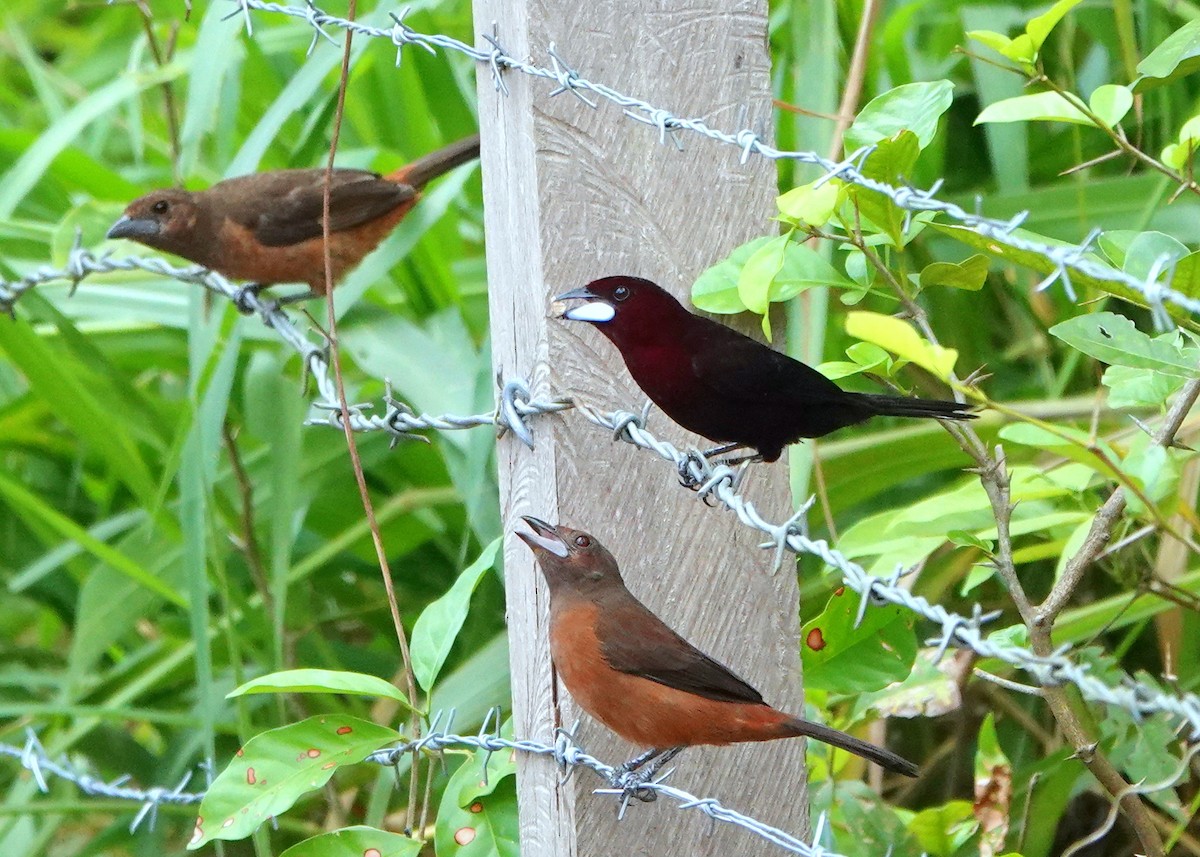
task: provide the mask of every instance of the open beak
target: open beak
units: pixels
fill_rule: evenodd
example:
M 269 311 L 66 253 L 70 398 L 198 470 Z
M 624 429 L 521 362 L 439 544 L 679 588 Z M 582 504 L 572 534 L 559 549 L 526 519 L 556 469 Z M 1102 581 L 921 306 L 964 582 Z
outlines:
M 560 294 L 553 299 L 554 304 L 571 300 L 580 300 L 586 303 L 564 310 L 560 316 L 565 319 L 597 323 L 604 323 L 612 320 L 615 315 L 615 308 L 609 303 L 591 291 L 585 286 Z
M 522 520 L 533 530 L 532 534 L 518 531 L 517 535 L 532 548 L 536 554 L 538 550 L 544 550 L 558 557 L 563 558 L 567 557 L 569 552 L 567 544 L 554 528 L 546 522 L 531 516 L 522 516 Z
M 123 216 L 115 222 L 108 232 L 106 238 L 111 239 L 117 239 L 122 238 L 134 240 L 139 240 L 157 236 L 161 230 L 160 223 L 151 219 Z

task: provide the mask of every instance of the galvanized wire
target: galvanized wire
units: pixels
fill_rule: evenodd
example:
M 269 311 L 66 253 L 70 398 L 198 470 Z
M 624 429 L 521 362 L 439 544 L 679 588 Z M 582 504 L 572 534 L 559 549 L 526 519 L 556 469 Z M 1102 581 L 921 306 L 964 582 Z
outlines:
M 432 722 L 430 731 L 419 739 L 370 754 L 364 761 L 394 767 L 414 749 L 431 752 L 452 748 L 472 748 L 486 753 L 484 763 L 494 751 L 506 750 L 551 757 L 565 770 L 588 767 L 613 786 L 596 789 L 594 793 L 619 797 L 619 813 L 623 814 L 634 793 L 621 787 L 614 767 L 600 761 L 577 746 L 569 733 L 560 730 L 553 745 L 531 740 L 513 740 L 500 737 L 498 730 L 488 732 L 492 717 L 488 716 L 477 735 L 463 735 L 452 733 L 452 712 L 443 728 L 439 729 L 440 713 Z M 162 805 L 196 805 L 204 799 L 206 792 L 185 792 L 191 773 L 172 789 L 158 787 L 140 788 L 127 785 L 129 775 L 108 782 L 80 770 L 65 759 L 56 761 L 50 758 L 34 733 L 30 732 L 23 747 L 0 743 L 0 755 L 16 759 L 33 777 L 40 791 L 48 793 L 47 775 L 73 783 L 84 794 L 142 805 L 129 825 L 132 833 L 145 821 L 152 830 Z M 679 809 L 696 809 L 715 821 L 739 826 L 788 852 L 806 857 L 841 857 L 819 845 L 824 829 L 824 816 L 819 819 L 811 843 L 805 842 L 780 829 L 732 809 L 713 798 L 701 798 L 666 783 L 669 771 L 654 780 L 635 786 L 639 794 L 653 793 L 676 802 Z
M 842 574 L 848 587 L 861 595 L 860 616 L 872 601 L 902 606 L 939 626 L 941 633 L 933 642 L 941 653 L 951 644 L 969 648 L 982 657 L 995 658 L 1032 675 L 1042 684 L 1073 684 L 1089 700 L 1123 708 L 1134 716 L 1167 714 L 1188 725 L 1192 740 L 1200 739 L 1200 697 L 1193 693 L 1173 694 L 1126 676 L 1118 686 L 1111 686 L 1069 657 L 1069 645 L 1044 658 L 1014 644 L 989 640 L 981 627 L 998 613 L 986 614 L 976 604 L 970 617 L 957 614 L 898 585 L 900 572 L 885 580 L 871 575 L 823 540 L 809 539 L 803 524 L 804 508 L 782 524 L 768 521 L 735 488 L 736 472 L 724 465 L 710 463 L 694 452 L 682 451 L 645 430 L 645 415 L 624 411 L 602 413 L 582 403 L 536 399 L 521 379 L 501 380 L 497 407 L 493 412 L 462 416 L 418 414 L 389 396 L 380 415 L 368 415 L 369 405 L 355 405 L 350 408 L 350 423 L 356 431 L 386 431 L 398 440 L 418 430 L 454 430 L 492 424 L 501 432 L 510 430 L 528 446 L 534 444 L 528 418 L 576 407 L 587 419 L 620 439 L 650 451 L 679 467 L 684 467 L 706 497 L 710 496 L 735 513 L 741 522 L 766 534 L 779 562 L 785 550 L 816 556 Z M 39 283 L 65 279 L 76 283 L 93 273 L 142 270 L 203 286 L 245 304 L 301 355 L 321 394 L 313 407 L 329 410 L 331 424 L 338 424 L 340 410 L 324 350 L 296 328 L 291 319 L 270 300 L 242 291 L 221 276 L 197 267 L 177 268 L 160 259 L 97 257 L 77 245 L 65 269 L 44 268 L 13 283 L 0 283 L 0 305 Z
M 44 266 L 14 281 L 0 281 L 0 312 L 13 313 L 16 302 L 29 290 L 47 282 L 65 281 L 72 283 L 72 290 L 90 276 L 116 272 L 141 271 L 201 286 L 232 301 L 244 311 L 255 314 L 302 358 L 306 374 L 312 378 L 318 393 L 313 408 L 329 412 L 328 420 L 309 420 L 341 426 L 341 407 L 325 348 L 300 330 L 278 304 L 266 295 L 240 288 L 221 275 L 198 266 L 178 267 L 159 257 L 97 255 L 82 247 L 78 234 L 64 267 Z M 415 438 L 412 432 L 423 429 L 446 431 L 493 424 L 499 433 L 510 431 L 530 448 L 534 441 L 526 421 L 529 416 L 560 411 L 571 407 L 568 401 L 536 401 L 523 382 L 518 379 L 499 383 L 496 410 L 474 415 L 440 415 L 418 414 L 392 396 L 389 383 L 380 414 L 370 414 L 370 404 L 352 404 L 349 409 L 349 423 L 356 432 L 386 430 L 395 440 Z

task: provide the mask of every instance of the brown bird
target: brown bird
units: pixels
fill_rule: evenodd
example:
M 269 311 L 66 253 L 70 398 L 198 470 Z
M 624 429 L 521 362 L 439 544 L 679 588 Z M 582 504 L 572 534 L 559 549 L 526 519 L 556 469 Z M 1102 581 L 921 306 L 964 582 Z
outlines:
M 248 292 L 279 283 L 302 282 L 309 285 L 310 294 L 287 299 L 291 300 L 326 294 L 322 231 L 325 169 L 280 170 L 255 173 L 222 181 L 205 190 L 160 189 L 134 200 L 108 232 L 107 238 L 126 238 L 187 259 L 233 279 L 250 281 Z M 330 250 L 334 285 L 376 247 L 415 205 L 425 184 L 452 169 L 479 156 L 479 136 L 474 135 L 441 148 L 385 176 L 365 170 L 334 168 L 330 184 Z
M 635 382 L 665 414 L 684 428 L 725 446 L 704 453 L 708 456 L 750 446 L 764 462 L 778 460 L 785 446 L 803 438 L 815 438 L 878 415 L 959 420 L 975 419 L 966 403 L 844 391 L 818 371 L 711 319 L 692 314 L 669 293 L 651 281 L 631 276 L 610 276 L 558 296 L 555 301 L 585 301 L 564 311 L 563 318 L 591 323 L 618 348 Z
M 593 536 L 567 527 L 554 527 L 534 517 L 523 517 L 533 532 L 517 532 L 533 551 L 549 586 L 551 615 L 550 640 L 552 660 L 561 679 L 580 707 L 623 738 L 651 749 L 617 769 L 620 777 L 658 757 L 646 779 L 687 745 L 719 745 L 806 736 L 846 750 L 906 776 L 917 776 L 917 767 L 899 755 L 829 727 L 787 714 L 767 705 L 758 691 L 732 672 L 688 643 L 633 596 L 624 584 L 616 560 Z

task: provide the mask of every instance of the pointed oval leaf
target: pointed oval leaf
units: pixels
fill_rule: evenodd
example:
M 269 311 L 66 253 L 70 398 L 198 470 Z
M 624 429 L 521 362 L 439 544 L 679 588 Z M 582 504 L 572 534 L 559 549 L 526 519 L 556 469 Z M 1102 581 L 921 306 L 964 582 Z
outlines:
M 379 696 L 399 701 L 411 710 L 412 706 L 402 692 L 388 681 L 375 676 L 347 671 L 305 668 L 275 672 L 250 680 L 227 694 L 226 699 L 249 694 L 272 693 L 328 693 Z
M 848 334 L 862 340 L 873 343 L 928 370 L 937 377 L 946 379 L 952 371 L 957 358 L 957 351 L 927 342 L 906 322 L 883 314 L 861 311 L 847 313 L 845 328 Z
M 1093 125 L 1092 121 L 1078 108 L 1057 92 L 1048 91 L 1003 99 L 987 106 L 977 117 L 974 124 L 1032 121 L 1059 121 L 1085 125 Z
M 1187 378 L 1200 378 L 1200 348 L 1161 338 L 1152 338 L 1135 327 L 1132 321 L 1124 316 L 1109 312 L 1100 312 L 1073 318 L 1052 327 L 1049 332 L 1069 345 L 1106 364 L 1151 369 L 1171 375 Z
M 889 138 L 906 129 L 915 133 L 922 149 L 929 145 L 937 131 L 939 119 L 949 108 L 953 99 L 953 84 L 947 80 L 904 84 L 875 97 L 863 108 L 846 134 L 846 152 L 852 152 L 864 146 Z
M 458 576 L 450 590 L 423 610 L 413 628 L 411 646 L 413 673 L 422 689 L 427 691 L 432 687 L 469 612 L 471 596 L 485 572 L 494 567 L 502 538 L 498 537 L 483 549 L 478 558 Z
M 402 738 L 399 732 L 358 718 L 342 715 L 315 716 L 252 737 L 210 786 L 201 805 L 189 851 L 215 839 L 239 839 L 248 836 L 264 822 L 287 810 L 304 794 L 323 786 L 339 766 L 360 763 L 372 752 Z

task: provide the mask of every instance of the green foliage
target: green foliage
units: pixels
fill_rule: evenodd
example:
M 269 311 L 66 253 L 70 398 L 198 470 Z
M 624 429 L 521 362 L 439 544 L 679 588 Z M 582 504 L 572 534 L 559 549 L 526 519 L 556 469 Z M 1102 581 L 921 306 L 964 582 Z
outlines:
M 99 776 L 169 786 L 206 756 L 226 765 L 202 811 L 201 839 L 256 833 L 257 854 L 416 854 L 417 843 L 384 830 L 409 801 L 390 774 L 352 764 L 407 730 L 409 710 L 455 710 L 464 731 L 509 699 L 501 584 L 493 574 L 501 526 L 489 431 L 439 433 L 426 445 L 359 439 L 421 691 L 412 701 L 393 686 L 401 658 L 342 437 L 308 409 L 300 366 L 268 330 L 183 285 L 146 274 L 111 275 L 34 290 L 0 326 L 0 550 L 3 740 L 34 724 L 50 752 L 86 759 Z M 697 276 L 695 307 L 724 315 L 752 310 L 776 339 L 785 314 L 790 344 L 848 387 L 881 392 L 880 381 L 939 398 L 955 388 L 992 409 L 973 425 L 986 443 L 1003 443 L 1011 478 L 1013 564 L 1027 591 L 1042 597 L 1084 543 L 1097 508 L 1120 486 L 1129 506 L 1055 628 L 1054 643 L 1092 644 L 1082 655 L 1096 676 L 1173 674 L 1189 690 L 1197 677 L 1179 654 L 1200 647 L 1192 451 L 1156 447 L 1129 419 L 1154 427 L 1175 393 L 1199 372 L 1198 321 L 1166 307 L 1184 332 L 1162 332 L 1140 294 L 1072 270 L 1072 303 L 1051 260 L 782 161 L 777 224 Z M 1084 259 L 1200 297 L 1200 203 L 1193 187 L 1200 30 L 1187 5 L 929 3 L 883 4 L 866 55 L 859 108 L 840 148 L 821 116 L 781 110 L 774 125 L 779 146 L 831 153 L 873 144 L 862 170 L 894 186 L 943 184 L 937 195 L 1000 218 L 1031 211 L 1014 236 L 1066 248 L 1103 229 Z M 195 189 L 253 169 L 320 166 L 326 159 L 340 53 L 296 21 L 256 15 L 252 39 L 220 3 L 154 4 L 148 25 L 134 4 L 49 10 L 33 0 L 8 0 L 0 30 L 0 275 L 8 278 L 65 260 L 78 228 L 86 246 L 129 253 L 102 235 L 127 201 L 148 188 L 179 183 Z M 1095 780 L 1069 753 L 1043 700 L 990 688 L 922 642 L 935 633 L 895 610 L 870 607 L 856 629 L 857 599 L 814 560 L 801 562 L 804 664 L 813 716 L 845 729 L 886 721 L 889 744 L 929 767 L 911 790 L 868 788 L 859 759 L 812 747 L 811 809 L 827 812 L 826 845 L 847 854 L 1045 854 Z M 879 420 L 791 450 L 797 478 L 822 494 L 809 526 L 868 569 L 954 611 L 999 610 L 988 639 L 1027 647 L 1029 635 L 995 566 L 1002 534 L 969 459 L 937 424 Z M 378 401 L 390 379 L 399 398 L 428 413 L 488 411 L 492 405 L 479 171 L 467 166 L 446 177 L 338 291 L 339 336 L 352 400 Z M 473 70 L 463 58 L 407 50 L 398 69 L 387 44 L 356 39 L 339 163 L 386 171 L 476 129 Z M 192 814 L 162 811 L 156 832 L 127 833 L 129 817 L 65 788 L 40 805 L 33 784 L 6 770 L 0 854 L 175 853 L 193 832 Z M 818 115 L 836 114 L 861 12 L 853 3 L 772 3 L 770 31 L 776 97 Z M 515 855 L 518 826 L 512 756 L 450 753 L 451 774 L 431 773 L 429 837 L 438 855 Z M 1129 782 L 1158 782 L 1178 769 L 1179 750 L 1167 724 L 1080 705 L 1093 741 Z M 475 40 L 468 2 L 424 3 L 406 19 L 420 29 Z M 1162 824 L 1184 832 L 1191 793 L 1168 787 L 1148 794 Z M 324 782 L 332 780 L 354 826 L 328 833 Z M 359 14 L 385 27 L 387 6 L 367 2 Z M 720 199 L 704 216 L 753 216 Z M 978 668 L 1029 681 L 986 660 Z M 1113 838 L 1107 854 L 1135 853 Z M 738 807 L 737 783 L 720 796 Z

